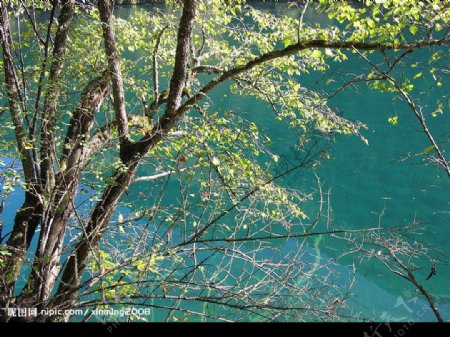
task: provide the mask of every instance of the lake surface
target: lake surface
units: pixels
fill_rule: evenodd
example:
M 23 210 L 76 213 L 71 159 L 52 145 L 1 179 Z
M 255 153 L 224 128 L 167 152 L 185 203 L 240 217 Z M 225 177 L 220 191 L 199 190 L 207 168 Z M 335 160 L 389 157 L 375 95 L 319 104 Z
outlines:
M 338 136 L 335 141 L 329 143 L 330 159 L 324 161 L 316 171 L 323 184 L 323 189 L 330 192 L 332 225 L 337 228 L 355 229 L 376 227 L 380 224 L 385 227 L 404 226 L 421 222 L 424 233 L 416 237 L 448 255 L 448 239 L 450 235 L 450 181 L 443 170 L 432 165 L 424 165 L 419 159 L 402 160 L 412 153 L 421 153 L 429 144 L 418 123 L 405 103 L 387 94 L 382 94 L 371 91 L 363 84 L 354 89 L 345 91 L 331 100 L 330 105 L 344 114 L 347 118 L 365 123 L 369 127 L 363 134 L 370 144 L 365 144 L 355 136 Z M 350 307 L 363 318 L 378 320 L 388 319 L 397 320 L 435 321 L 431 310 L 420 310 L 428 306 L 412 284 L 391 273 L 382 265 L 374 261 L 362 261 L 348 257 L 338 261 L 338 272 L 348 274 L 354 262 L 357 269 L 356 282 L 350 298 Z M 230 108 L 241 113 L 261 127 L 272 140 L 271 150 L 291 165 L 299 159 L 296 147 L 298 140 L 298 132 L 288 128 L 285 122 L 275 121 L 273 112 L 267 105 L 249 97 L 231 97 L 225 86 L 215 91 L 212 97 L 224 109 Z M 425 283 L 427 289 L 434 297 L 445 320 L 450 320 L 450 291 L 449 287 L 450 271 L 447 255 L 447 263 L 438 263 L 438 274 Z M 303 85 L 332 91 L 337 85 L 326 86 L 326 81 L 336 71 L 343 73 L 358 72 L 365 64 L 355 57 L 344 63 L 332 65 L 331 69 L 323 73 L 312 74 L 301 81 Z M 449 151 L 449 114 L 428 119 L 431 130 L 439 141 L 447 144 L 442 149 Z M 318 241 L 315 249 L 324 258 L 335 258 L 345 251 L 345 245 L 325 237 Z M 282 185 L 303 190 L 312 186 L 310 175 L 298 170 L 278 182 Z M 433 90 L 433 96 L 426 93 L 430 84 L 425 77 L 413 90 L 421 95 L 424 102 L 432 106 L 441 93 Z M 3 216 L 5 225 L 11 224 L 12 217 L 21 200 L 21 192 L 17 191 L 8 201 Z M 127 19 L 140 7 L 152 11 L 152 5 L 116 8 L 116 14 Z M 328 18 L 308 10 L 305 20 L 311 22 L 318 21 L 326 25 Z M 274 12 L 289 12 L 285 4 L 256 4 Z M 416 275 L 423 282 L 431 267 L 425 265 Z M 388 123 L 388 117 L 399 115 L 399 125 L 393 126 Z M 411 56 L 419 60 L 428 56 L 428 51 L 420 51 Z M 295 242 L 288 241 L 283 250 L 293 249 Z M 137 193 L 139 188 L 137 183 L 131 193 Z M 406 69 L 407 74 L 414 74 L 414 69 Z
M 414 159 L 403 161 L 409 154 L 421 153 L 429 144 L 417 121 L 405 103 L 388 94 L 371 91 L 366 85 L 358 85 L 357 89 L 347 90 L 332 99 L 329 104 L 351 120 L 359 120 L 369 127 L 362 135 L 369 141 L 368 146 L 355 136 L 338 136 L 335 142 L 329 144 L 331 159 L 323 161 L 321 166 L 316 171 L 324 185 L 322 189 L 331 191 L 330 199 L 333 223 L 336 228 L 356 229 L 376 227 L 379 223 L 384 227 L 406 226 L 415 223 L 423 223 L 423 234 L 416 238 L 432 245 L 447 254 L 450 231 L 450 181 L 443 170 L 433 165 L 424 165 L 420 160 Z M 342 273 L 347 274 L 353 261 L 357 267 L 357 280 L 351 299 L 353 309 L 363 317 L 375 319 L 434 321 L 435 317 L 421 296 L 410 283 L 391 273 L 382 265 L 374 261 L 360 263 L 359 259 L 345 259 L 342 263 Z M 224 85 L 212 94 L 212 101 L 216 101 L 222 110 L 231 109 L 243 114 L 262 128 L 272 140 L 272 150 L 292 165 L 298 159 L 297 145 L 299 132 L 288 128 L 285 122 L 275 121 L 273 112 L 270 107 L 250 97 L 232 97 Z M 363 61 L 355 57 L 350 57 L 349 61 L 334 65 L 325 73 L 314 73 L 301 80 L 302 85 L 332 92 L 343 83 L 327 86 L 326 81 L 338 71 L 342 74 L 359 71 L 365 66 Z M 427 289 L 435 298 L 444 319 L 450 319 L 450 290 L 449 285 L 450 269 L 448 264 L 439 264 L 439 273 L 425 284 Z M 449 126 L 448 114 L 437 118 L 428 118 L 429 127 L 445 149 L 449 149 Z M 280 184 L 301 190 L 311 186 L 311 177 L 298 170 L 283 179 Z M 413 93 L 420 93 L 423 104 L 433 105 L 443 91 L 435 90 L 432 95 L 426 93 L 431 81 L 426 76 L 423 81 L 417 83 Z M 334 240 L 324 238 L 319 245 L 322 256 L 332 258 L 340 255 L 346 249 Z M 285 4 L 267 4 L 253 3 L 253 5 L 280 14 L 297 15 Z M 329 22 L 327 17 L 310 10 L 305 15 L 306 22 L 318 22 L 326 26 Z M 121 18 L 129 18 L 138 7 L 117 7 L 116 12 Z M 424 281 L 431 267 L 426 265 L 417 274 L 418 279 Z M 425 50 L 413 53 L 412 59 L 422 60 L 430 54 Z M 387 120 L 394 115 L 399 116 L 399 124 L 393 127 Z M 413 76 L 418 70 L 405 68 L 406 73 Z M 428 308 L 423 315 L 420 308 Z M 151 6 L 141 6 L 152 11 Z M 286 247 L 295 245 L 288 242 Z

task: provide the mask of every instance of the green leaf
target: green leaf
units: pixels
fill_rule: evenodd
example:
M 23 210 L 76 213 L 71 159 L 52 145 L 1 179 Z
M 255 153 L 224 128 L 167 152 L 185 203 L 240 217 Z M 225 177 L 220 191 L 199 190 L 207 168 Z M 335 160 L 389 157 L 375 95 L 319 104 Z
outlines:
M 322 57 L 322 51 L 320 50 L 314 50 L 311 54 L 311 55 L 313 58 L 317 58 L 317 59 Z
M 282 42 L 284 46 L 285 47 L 286 47 L 292 44 L 292 41 L 290 37 L 288 37 L 283 40 L 282 41 Z
M 388 118 L 388 122 L 394 126 L 396 126 L 398 123 L 398 116 L 393 116 L 395 117 L 390 117 Z
M 427 154 L 428 153 L 434 149 L 434 147 L 435 146 L 431 145 L 427 147 L 422 151 L 423 154 Z
M 410 26 L 409 31 L 410 29 L 411 34 L 415 35 L 418 31 L 418 27 L 413 25 L 414 26 Z

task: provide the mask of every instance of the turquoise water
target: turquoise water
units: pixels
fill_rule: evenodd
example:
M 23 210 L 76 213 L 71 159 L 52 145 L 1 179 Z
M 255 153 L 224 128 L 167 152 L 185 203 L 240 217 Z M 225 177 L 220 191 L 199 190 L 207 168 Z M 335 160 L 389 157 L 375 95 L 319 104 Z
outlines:
M 362 134 L 369 141 L 368 146 L 355 136 L 337 136 L 335 141 L 327 144 L 330 150 L 330 160 L 324 160 L 316 171 L 322 182 L 324 191 L 330 191 L 331 226 L 337 229 L 356 229 L 376 227 L 392 227 L 420 224 L 422 231 L 416 238 L 429 244 L 444 253 L 448 253 L 450 194 L 450 181 L 442 169 L 432 164 L 425 165 L 420 156 L 404 160 L 409 154 L 420 154 L 429 144 L 417 121 L 404 102 L 387 93 L 376 93 L 363 84 L 351 89 L 346 90 L 330 100 L 330 105 L 349 119 L 361 121 L 369 127 Z M 427 304 L 410 283 L 391 273 L 381 263 L 361 261 L 355 255 L 338 261 L 342 265 L 338 269 L 343 274 L 348 274 L 354 262 L 357 269 L 356 282 L 350 299 L 351 307 L 364 318 L 402 320 L 408 319 L 430 321 L 435 319 L 429 307 L 423 315 L 420 308 L 427 308 Z M 212 93 L 212 100 L 223 110 L 230 109 L 244 115 L 263 129 L 272 140 L 272 151 L 280 155 L 283 160 L 292 164 L 298 161 L 299 154 L 296 148 L 299 136 L 296 130 L 288 129 L 285 122 L 274 120 L 274 113 L 268 106 L 249 97 L 234 97 L 223 87 Z M 360 71 L 366 68 L 364 62 L 351 55 L 349 61 L 334 65 L 325 73 L 314 73 L 300 80 L 303 85 L 331 93 L 342 84 L 338 82 L 327 85 L 327 79 L 336 75 Z M 450 319 L 450 291 L 448 281 L 450 274 L 448 257 L 444 257 L 437 275 L 425 283 L 427 290 L 435 297 L 444 319 Z M 429 127 L 444 151 L 449 149 L 448 115 L 427 119 Z M 413 94 L 420 95 L 421 104 L 432 107 L 444 92 L 434 89 L 432 96 L 427 90 L 433 81 L 425 75 L 422 80 L 417 82 Z M 326 258 L 335 258 L 345 251 L 346 245 L 326 237 L 315 247 L 316 253 Z M 312 188 L 312 176 L 298 170 L 283 179 L 280 184 L 301 190 Z M 326 25 L 329 21 L 326 17 L 310 10 L 304 20 Z M 295 15 L 282 4 L 258 5 L 272 12 Z M 424 281 L 430 269 L 430 261 L 422 261 L 421 269 L 416 274 L 419 281 Z M 408 65 L 430 56 L 429 51 L 420 51 L 413 54 Z M 126 19 L 134 11 L 135 7 L 117 8 L 117 14 Z M 418 69 L 406 68 L 400 70 L 411 76 L 417 73 Z M 397 115 L 399 124 L 394 126 L 388 123 L 388 118 Z M 287 242 L 286 249 L 294 243 Z M 311 212 L 315 211 L 312 205 Z
M 324 191 L 330 191 L 330 225 L 338 229 L 358 229 L 380 226 L 387 227 L 404 226 L 420 222 L 423 234 L 415 236 L 447 254 L 450 231 L 450 181 L 442 169 L 433 165 L 426 165 L 418 158 L 402 160 L 410 154 L 421 153 L 429 144 L 418 123 L 405 103 L 387 94 L 371 92 L 365 85 L 358 85 L 357 88 L 346 90 L 331 100 L 329 104 L 351 120 L 359 120 L 369 127 L 362 134 L 369 141 L 368 146 L 355 136 L 340 136 L 328 143 L 330 159 L 324 161 L 315 171 L 320 177 Z M 363 261 L 355 256 L 348 256 L 338 262 L 337 272 L 347 276 L 351 272 L 353 262 L 356 267 L 356 281 L 348 302 L 354 313 L 359 313 L 362 318 L 399 320 L 434 321 L 434 317 L 430 309 L 420 311 L 428 306 L 411 284 L 391 273 L 380 263 Z M 211 96 L 222 110 L 231 109 L 244 115 L 259 126 L 272 140 L 271 150 L 281 156 L 282 160 L 292 164 L 298 161 L 299 153 L 296 147 L 299 136 L 296 130 L 287 128 L 286 122 L 275 121 L 273 111 L 265 104 L 248 97 L 232 97 L 226 87 L 222 87 Z M 425 283 L 427 289 L 435 298 L 444 319 L 450 320 L 449 258 L 445 256 L 446 261 L 438 263 L 438 274 Z M 354 56 L 348 62 L 332 65 L 331 69 L 323 73 L 314 73 L 300 80 L 303 85 L 331 92 L 341 83 L 326 84 L 327 79 L 337 71 L 342 74 L 361 71 L 365 64 Z M 318 241 L 311 240 L 309 248 L 314 255 L 324 259 L 334 259 L 347 249 L 344 243 L 322 236 Z M 278 181 L 281 185 L 302 190 L 309 190 L 315 188 L 314 176 L 298 170 Z M 447 114 L 436 118 L 429 118 L 429 126 L 438 141 L 443 143 L 443 149 L 449 151 L 449 118 Z M 418 82 L 413 92 L 421 96 L 422 104 L 432 106 L 442 93 L 435 90 L 432 95 L 426 94 L 431 80 L 425 76 L 422 82 Z M 21 192 L 15 192 L 14 198 L 10 198 L 3 216 L 4 224 L 10 224 L 15 208 L 20 204 Z M 421 269 L 415 275 L 423 282 L 431 267 L 427 261 L 422 261 Z M 129 17 L 138 7 L 119 7 L 115 13 L 124 18 Z M 327 18 L 308 10 L 306 20 L 327 23 Z M 288 12 L 283 4 L 265 5 L 267 9 L 277 12 Z M 290 252 L 295 246 L 295 241 L 289 240 L 283 248 L 283 252 Z M 422 59 L 428 56 L 426 50 L 412 54 L 412 58 Z M 398 114 L 399 124 L 395 126 L 388 124 L 388 118 Z M 142 186 L 137 183 L 129 195 L 136 195 Z M 177 186 L 175 182 L 169 185 L 175 199 Z M 315 212 L 317 203 L 311 203 L 306 211 Z M 415 74 L 416 69 L 404 69 L 409 74 Z M 327 228 L 323 221 L 318 228 Z M 128 209 L 120 209 L 125 214 Z

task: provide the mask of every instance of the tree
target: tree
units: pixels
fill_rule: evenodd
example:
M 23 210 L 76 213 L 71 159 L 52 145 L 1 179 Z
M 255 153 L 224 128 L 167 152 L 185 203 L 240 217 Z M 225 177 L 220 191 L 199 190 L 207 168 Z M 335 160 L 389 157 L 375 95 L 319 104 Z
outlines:
M 163 12 L 138 11 L 131 22 L 114 17 L 110 0 L 101 0 L 87 7 L 70 0 L 41 2 L 21 1 L 0 1 L 5 106 L 1 118 L 10 130 L 5 134 L 7 157 L 20 159 L 20 168 L 4 176 L 10 187 L 19 180 L 25 191 L 25 200 L 16 213 L 11 233 L 2 232 L 0 304 L 3 308 L 72 309 L 128 305 L 161 309 L 167 319 L 179 319 L 179 312 L 187 319 L 241 320 L 246 319 L 277 320 L 337 319 L 346 315 L 333 299 L 345 297 L 348 291 L 332 285 L 332 264 L 320 259 L 312 262 L 302 244 L 311 237 L 349 232 L 345 230 L 314 231 L 321 215 L 305 214 L 302 207 L 309 199 L 322 197 L 276 185 L 278 179 L 294 170 L 315 167 L 322 153 L 321 141 L 337 133 L 354 134 L 365 140 L 360 131 L 362 124 L 345 119 L 328 107 L 325 95 L 301 86 L 302 73 L 325 70 L 328 62 L 345 62 L 348 53 L 359 53 L 373 69 L 344 84 L 337 93 L 356 81 L 367 82 L 377 89 L 400 93 L 426 131 L 425 118 L 409 94 L 412 79 L 396 80 L 397 69 L 416 49 L 436 50 L 448 44 L 449 4 L 434 0 L 431 5 L 416 1 L 367 1 L 359 7 L 320 0 L 318 7 L 347 27 L 334 26 L 325 28 L 302 21 L 308 2 L 300 8 L 301 18 L 279 17 L 248 6 L 244 2 L 186 0 Z M 270 152 L 258 126 L 233 111 L 224 111 L 209 97 L 218 86 L 230 85 L 231 95 L 251 95 L 269 104 L 277 116 L 301 131 L 301 161 L 273 174 L 278 157 Z M 298 239 L 299 249 L 287 257 L 277 251 L 277 240 Z M 426 132 L 437 162 L 450 174 L 444 154 L 430 132 Z M 149 203 L 146 207 L 133 206 L 131 184 L 145 186 L 137 197 Z M 179 183 L 178 199 L 167 204 L 167 185 Z M 67 315 L 41 315 L 21 319 L 51 321 L 68 319 Z M 133 213 L 122 215 L 121 206 L 135 207 Z M 387 69 L 374 60 L 382 54 Z M 36 19 L 38 9 L 46 14 L 45 20 Z M 4 311 L 2 320 L 11 320 Z M 17 22 L 12 30 L 11 17 Z M 430 61 L 439 62 L 439 55 Z M 383 231 L 378 228 L 363 231 Z

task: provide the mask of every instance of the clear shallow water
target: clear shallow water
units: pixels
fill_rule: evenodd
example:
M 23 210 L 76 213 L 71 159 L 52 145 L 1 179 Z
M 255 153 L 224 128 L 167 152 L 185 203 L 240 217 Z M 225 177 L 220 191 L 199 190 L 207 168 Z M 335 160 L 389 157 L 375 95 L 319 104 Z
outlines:
M 412 113 L 404 103 L 386 94 L 381 94 L 370 91 L 364 86 L 358 86 L 358 90 L 345 91 L 330 101 L 330 105 L 340 111 L 348 118 L 362 121 L 370 128 L 362 133 L 370 143 L 366 145 L 356 137 L 338 136 L 335 142 L 329 144 L 331 159 L 324 161 L 317 170 L 326 191 L 330 188 L 333 225 L 338 228 L 357 229 L 377 226 L 382 212 L 381 224 L 386 227 L 410 224 L 414 221 L 424 223 L 424 234 L 418 238 L 448 253 L 450 195 L 450 182 L 442 170 L 432 165 L 424 165 L 417 160 L 399 162 L 410 153 L 419 153 L 429 145 Z M 350 307 L 363 318 L 399 320 L 434 321 L 434 316 L 426 303 L 411 284 L 392 274 L 377 262 L 360 262 L 347 257 L 336 270 L 343 274 L 350 274 L 352 261 L 357 265 L 356 282 L 349 300 Z M 298 134 L 294 129 L 287 129 L 286 122 L 274 121 L 274 114 L 267 105 L 247 97 L 223 96 L 229 92 L 224 86 L 213 94 L 213 99 L 224 109 L 232 109 L 245 115 L 260 126 L 272 139 L 272 151 L 291 164 L 298 160 L 297 144 Z M 443 318 L 450 321 L 450 267 L 439 264 L 438 274 L 426 283 L 427 290 L 436 297 Z M 325 85 L 328 75 L 337 70 L 343 73 L 361 70 L 364 64 L 353 57 L 349 62 L 335 65 L 326 73 L 316 74 L 300 79 L 303 85 L 329 90 Z M 284 178 L 280 184 L 303 190 L 314 185 L 311 175 L 298 171 Z M 345 250 L 345 246 L 325 237 L 316 248 L 323 258 L 334 258 Z M 448 114 L 428 121 L 430 128 L 440 141 L 448 141 Z M 4 224 L 10 226 L 15 209 L 21 204 L 22 194 L 18 190 L 9 199 L 3 215 Z M 440 94 L 429 96 L 423 93 L 430 85 L 425 78 L 412 92 L 421 95 L 426 104 L 433 104 Z M 117 14 L 125 18 L 129 17 L 138 7 L 121 7 L 116 9 Z M 316 13 L 308 12 L 307 20 L 315 20 L 326 24 L 327 20 Z M 387 119 L 395 114 L 399 115 L 399 124 L 391 127 Z M 429 271 L 429 265 L 416 274 L 423 281 Z M 266 6 L 269 10 L 284 11 L 283 4 Z M 427 50 L 412 55 L 419 59 L 427 56 Z M 295 248 L 294 242 L 285 243 L 284 251 Z M 139 193 L 140 184 L 136 184 L 130 195 Z M 409 74 L 415 70 L 405 69 Z

